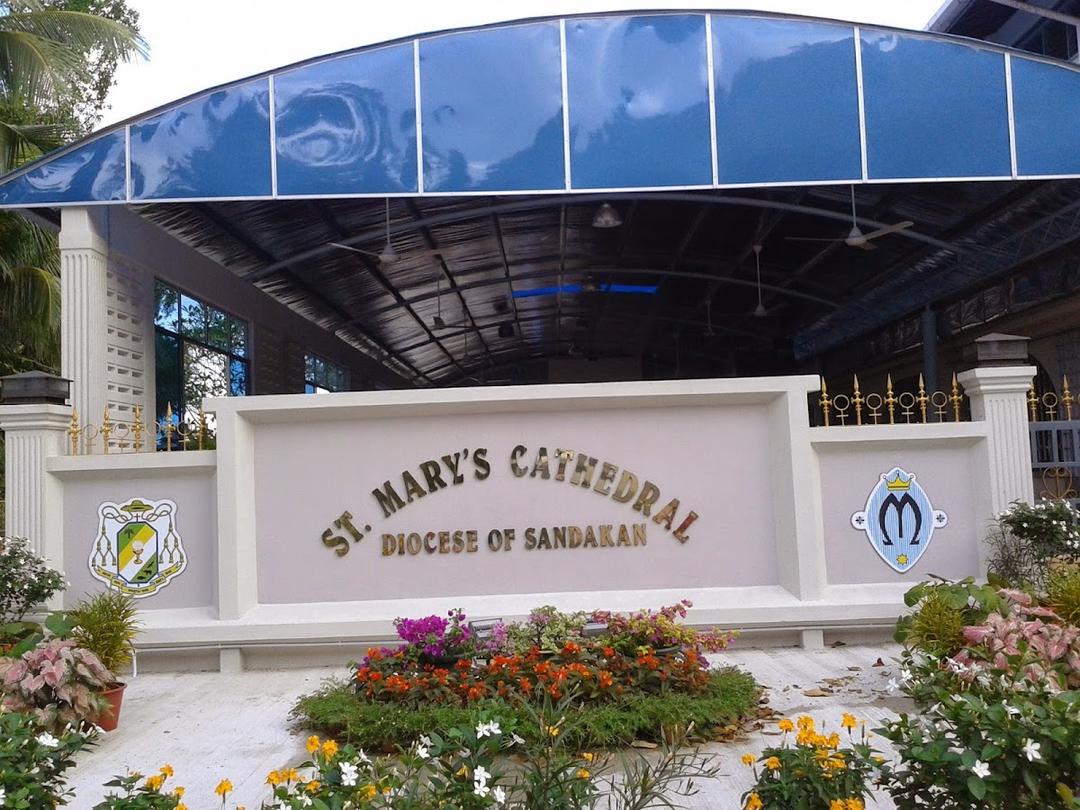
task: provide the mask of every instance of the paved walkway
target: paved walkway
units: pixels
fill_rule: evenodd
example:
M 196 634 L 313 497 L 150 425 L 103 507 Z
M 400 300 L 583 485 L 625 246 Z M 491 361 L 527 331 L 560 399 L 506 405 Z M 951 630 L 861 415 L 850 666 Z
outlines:
M 291 728 L 286 717 L 297 696 L 315 689 L 323 679 L 344 673 L 344 669 L 313 668 L 247 672 L 233 676 L 213 673 L 141 675 L 128 685 L 119 731 L 103 736 L 98 746 L 79 754 L 71 783 L 77 794 L 70 808 L 88 810 L 104 796 L 103 783 L 129 769 L 152 772 L 166 762 L 176 769 L 176 783 L 187 787 L 186 803 L 194 810 L 214 807 L 213 787 L 225 776 L 235 785 L 234 802 L 256 810 L 266 796 L 265 773 L 303 759 L 304 732 Z M 767 690 L 770 707 L 785 716 L 808 713 L 837 731 L 842 712 L 851 712 L 871 726 L 905 707 L 905 701 L 888 695 L 886 684 L 893 673 L 892 661 L 899 649 L 892 646 L 840 646 L 813 652 L 787 648 L 730 650 L 715 659 L 748 669 Z M 751 785 L 751 771 L 739 762 L 739 756 L 777 742 L 771 721 L 735 743 L 710 745 L 708 750 L 721 755 L 722 777 L 701 784 L 701 792 L 687 801 L 688 807 L 738 810 L 740 794 Z M 818 689 L 830 694 L 811 698 L 803 692 Z M 891 808 L 891 803 L 881 802 L 875 808 Z M 873 666 L 880 659 L 886 666 Z

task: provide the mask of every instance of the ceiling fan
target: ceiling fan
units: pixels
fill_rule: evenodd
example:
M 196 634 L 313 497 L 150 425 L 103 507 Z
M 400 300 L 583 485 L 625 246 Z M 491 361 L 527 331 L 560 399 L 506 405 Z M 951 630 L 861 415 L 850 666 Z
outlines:
M 337 248 L 376 258 L 381 265 L 393 265 L 400 257 L 390 240 L 390 201 L 387 197 L 385 218 L 386 240 L 384 246 L 379 252 L 368 251 L 354 246 L 332 241 L 328 243 Z M 443 251 L 438 249 L 408 251 L 408 257 L 418 257 L 436 255 L 443 255 Z
M 834 238 L 806 237 L 785 237 L 789 241 L 805 241 L 837 243 L 842 242 L 848 246 L 868 250 L 877 249 L 872 241 L 883 236 L 910 228 L 915 224 L 911 221 L 904 221 L 875 230 L 865 234 L 858 224 L 856 210 L 854 185 L 851 190 L 852 227 L 846 236 Z

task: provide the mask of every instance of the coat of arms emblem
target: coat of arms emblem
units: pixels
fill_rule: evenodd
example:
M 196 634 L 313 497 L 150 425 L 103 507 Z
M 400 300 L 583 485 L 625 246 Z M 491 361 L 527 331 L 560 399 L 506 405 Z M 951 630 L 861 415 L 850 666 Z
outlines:
M 946 513 L 933 508 L 926 493 L 916 479 L 916 475 L 895 467 L 883 475 L 870 493 L 864 510 L 854 513 L 851 518 L 852 527 L 865 532 L 877 554 L 897 572 L 903 573 L 913 567 L 926 550 L 936 529 L 944 528 L 948 521 Z
M 111 587 L 136 598 L 150 596 L 158 591 L 184 570 L 187 559 L 175 524 L 176 504 L 169 500 L 153 501 L 137 498 L 122 504 L 107 502 L 98 507 L 99 532 L 91 550 L 89 565 L 93 576 Z

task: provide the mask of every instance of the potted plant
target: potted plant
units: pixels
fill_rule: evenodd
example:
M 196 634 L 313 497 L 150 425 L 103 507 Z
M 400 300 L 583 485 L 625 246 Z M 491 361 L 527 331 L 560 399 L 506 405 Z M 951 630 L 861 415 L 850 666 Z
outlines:
M 72 637 L 80 646 L 94 653 L 106 668 L 113 673 L 119 673 L 130 665 L 134 656 L 134 640 L 138 632 L 139 625 L 134 598 L 115 590 L 108 590 L 84 599 L 76 605 L 69 615 L 73 622 Z M 101 694 L 110 706 L 98 719 L 98 725 L 105 731 L 113 731 L 118 723 L 124 691 L 127 687 L 125 683 L 113 680 Z
M 0 655 L 19 656 L 36 645 L 41 639 L 42 628 L 35 622 L 24 621 L 24 617 L 35 607 L 45 602 L 65 587 L 63 574 L 49 566 L 46 559 L 37 554 L 26 540 L 0 537 Z M 51 628 L 55 634 L 60 628 Z
M 41 727 L 59 733 L 68 727 L 81 728 L 96 725 L 107 704 L 102 694 L 115 677 L 91 651 L 78 647 L 73 640 L 52 639 L 41 643 L 18 658 L 0 658 L 0 709 L 33 715 Z

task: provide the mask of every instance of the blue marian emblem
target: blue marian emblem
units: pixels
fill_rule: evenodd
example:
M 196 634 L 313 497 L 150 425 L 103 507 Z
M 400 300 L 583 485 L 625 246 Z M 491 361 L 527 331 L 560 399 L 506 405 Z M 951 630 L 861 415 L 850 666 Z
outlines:
M 935 530 L 947 526 L 948 519 L 945 512 L 933 509 L 926 493 L 916 480 L 915 474 L 906 472 L 897 466 L 881 476 L 881 479 L 870 493 L 864 510 L 853 514 L 851 520 L 853 527 L 865 532 L 875 550 L 889 566 L 902 574 L 910 569 L 926 551 Z

